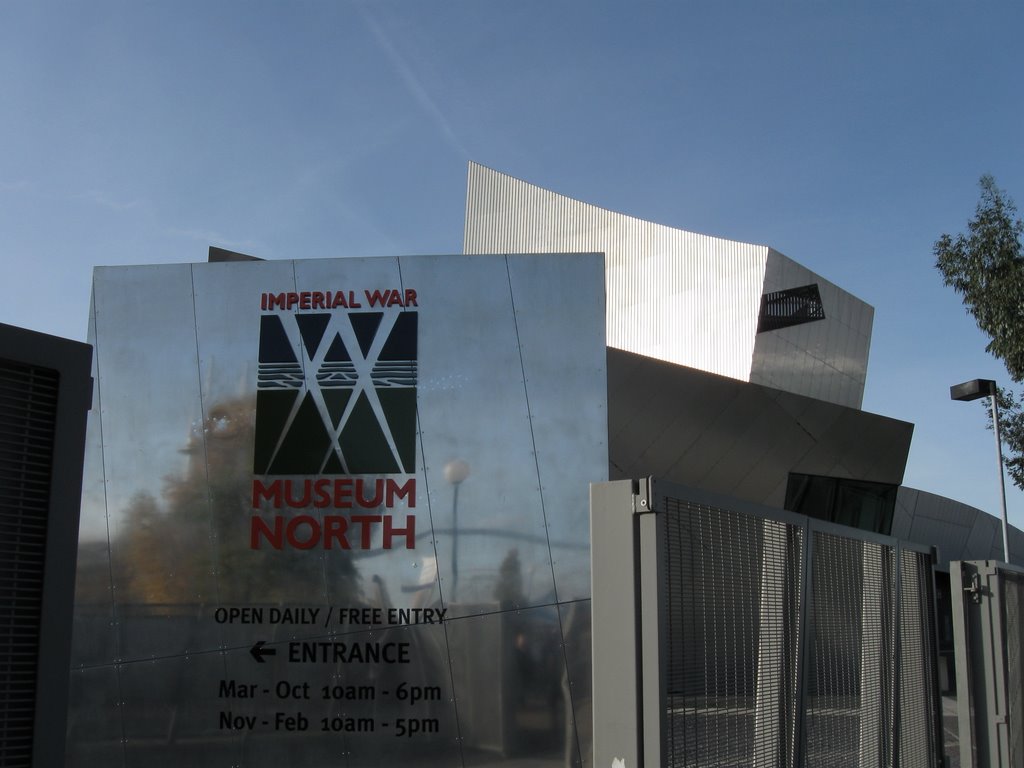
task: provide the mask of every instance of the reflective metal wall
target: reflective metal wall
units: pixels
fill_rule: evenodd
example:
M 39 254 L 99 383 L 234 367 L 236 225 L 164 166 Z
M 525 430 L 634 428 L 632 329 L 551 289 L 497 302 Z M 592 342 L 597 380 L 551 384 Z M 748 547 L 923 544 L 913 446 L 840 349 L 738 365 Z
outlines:
M 780 508 L 785 505 L 790 472 L 898 485 L 902 481 L 913 433 L 913 424 L 763 386 L 744 383 L 622 351 L 608 349 L 609 447 L 613 480 L 654 474 L 670 481 Z M 929 544 L 928 538 L 912 540 Z
M 224 765 L 269 766 L 485 765 L 526 758 L 540 765 L 585 765 L 590 757 L 590 694 L 588 483 L 608 478 L 603 258 L 596 253 L 558 256 L 453 256 L 194 264 L 96 269 L 89 337 L 94 346 L 94 403 L 89 425 L 74 620 L 67 763 L 76 766 Z
M 769 249 L 764 284 L 765 293 L 806 285 L 816 284 L 820 293 L 825 319 L 757 334 L 749 381 L 855 408 L 861 408 L 865 383 L 873 319 L 872 307 L 778 252 Z
M 902 485 L 898 490 L 891 534 L 904 540 L 933 545 L 938 549 L 937 564 L 942 568 L 948 568 L 951 560 L 1004 560 L 1000 518 L 958 501 Z M 1011 559 L 1015 562 L 1024 561 L 1024 532 L 1012 525 L 1008 529 Z
M 750 381 L 843 405 L 861 406 L 873 312 L 871 307 L 770 248 L 675 229 L 606 210 L 546 190 L 471 162 L 469 168 L 464 248 L 466 253 L 534 253 L 595 250 L 606 254 L 608 307 L 607 336 L 609 346 L 745 381 Z M 775 331 L 757 333 L 761 295 L 814 283 L 820 287 L 827 319 Z

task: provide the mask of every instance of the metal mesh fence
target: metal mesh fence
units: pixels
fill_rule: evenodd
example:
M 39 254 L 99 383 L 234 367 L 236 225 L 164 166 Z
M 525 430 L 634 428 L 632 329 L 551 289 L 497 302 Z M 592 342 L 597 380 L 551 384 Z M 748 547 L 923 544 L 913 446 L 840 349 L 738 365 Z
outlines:
M 929 599 L 932 580 L 930 565 L 921 554 L 905 550 L 900 553 L 901 581 L 899 663 L 899 765 L 911 768 L 927 768 L 937 761 L 935 746 L 941 742 L 940 723 L 933 713 L 941 710 L 941 701 L 934 687 L 920 684 L 922 680 L 937 680 L 936 625 L 933 600 Z
M 1005 654 L 1007 669 L 1007 698 L 1009 749 L 1009 765 L 1018 768 L 1024 766 L 1024 728 L 1020 727 L 1024 720 L 1024 657 L 1024 634 L 1021 622 L 1024 618 L 1024 575 L 1004 570 L 1001 574 L 1002 602 L 1004 609 L 1003 623 L 1005 628 Z
M 934 766 L 937 759 L 935 646 L 930 555 L 871 540 L 817 528 L 666 498 L 662 599 L 666 643 L 664 668 L 666 693 L 665 766 Z
M 892 566 L 893 552 L 885 546 L 818 532 L 814 534 L 815 549 L 812 564 L 811 615 L 811 644 L 805 718 L 805 762 L 810 765 L 891 765 L 892 671 L 889 664 L 893 647 Z
M 669 514 L 666 520 L 666 578 L 668 667 L 667 672 L 667 752 L 671 766 L 726 766 L 786 764 L 793 751 L 796 716 L 796 659 L 803 550 L 802 529 L 781 523 L 669 500 Z

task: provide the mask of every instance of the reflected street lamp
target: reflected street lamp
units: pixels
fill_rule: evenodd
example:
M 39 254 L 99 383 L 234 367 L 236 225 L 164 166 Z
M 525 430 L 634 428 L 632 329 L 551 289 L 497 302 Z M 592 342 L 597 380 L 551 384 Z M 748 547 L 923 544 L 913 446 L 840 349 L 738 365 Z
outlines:
M 1008 542 L 1008 525 L 1000 428 L 997 401 L 997 389 L 995 380 L 976 379 L 950 387 L 950 393 L 951 399 L 959 401 L 970 401 L 986 397 L 990 398 L 996 445 L 1002 509 L 1002 529 L 1004 561 L 1010 564 L 1010 558 Z
M 452 561 L 452 592 L 449 602 L 455 602 L 457 598 L 458 570 L 458 519 L 457 510 L 459 486 L 470 475 L 470 468 L 468 463 L 460 459 L 454 459 L 446 464 L 443 471 L 445 480 L 454 487 L 453 498 L 453 505 L 452 540 L 453 544 Z

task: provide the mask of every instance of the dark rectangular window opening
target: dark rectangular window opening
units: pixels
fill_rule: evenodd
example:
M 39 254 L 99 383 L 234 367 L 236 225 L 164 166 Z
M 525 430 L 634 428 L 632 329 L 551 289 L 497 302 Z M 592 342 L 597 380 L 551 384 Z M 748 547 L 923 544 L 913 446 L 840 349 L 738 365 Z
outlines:
M 810 517 L 887 535 L 890 534 L 898 486 L 892 484 L 790 473 L 786 493 L 785 509 Z
M 760 333 L 824 319 L 825 315 L 818 287 L 815 283 L 809 285 L 770 293 L 762 295 L 757 332 Z

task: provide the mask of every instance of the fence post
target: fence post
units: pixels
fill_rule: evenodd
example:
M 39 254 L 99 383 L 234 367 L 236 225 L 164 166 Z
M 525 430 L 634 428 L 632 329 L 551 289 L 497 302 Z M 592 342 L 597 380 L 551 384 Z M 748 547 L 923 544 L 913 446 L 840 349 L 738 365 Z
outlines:
M 666 582 L 664 557 L 665 517 L 654 508 L 654 494 L 650 479 L 640 480 L 638 499 L 648 502 L 645 508 L 635 504 L 640 557 L 638 565 L 638 599 L 640 603 L 642 706 L 642 753 L 644 766 L 659 768 L 665 764 L 665 741 L 664 736 L 667 719 L 666 694 L 666 622 L 663 590 Z
M 643 768 L 643 684 L 641 662 L 642 636 L 642 617 L 636 578 L 640 552 L 633 506 L 639 487 L 637 482 L 627 480 L 591 485 L 591 559 L 593 666 L 593 765 L 605 768 Z M 599 567 L 599 563 L 615 563 L 615 567 Z

